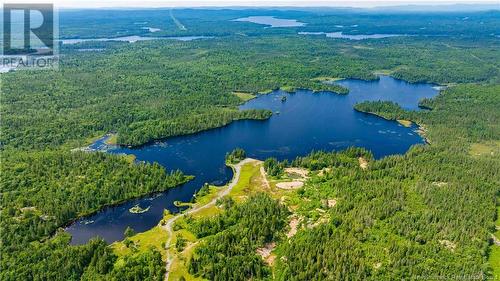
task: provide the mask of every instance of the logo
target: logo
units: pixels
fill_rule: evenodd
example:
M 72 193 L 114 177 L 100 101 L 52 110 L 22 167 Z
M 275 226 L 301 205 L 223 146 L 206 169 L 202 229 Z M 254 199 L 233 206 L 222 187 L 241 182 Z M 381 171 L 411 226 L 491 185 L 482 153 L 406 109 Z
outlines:
M 57 16 L 55 12 L 53 4 L 30 4 L 4 3 L 2 8 L 2 26 L 1 30 L 2 34 L 1 39 L 2 44 L 1 49 L 1 57 L 0 72 L 5 72 L 14 69 L 21 69 L 25 68 L 34 69 L 44 69 L 56 67 L 58 60 L 57 23 Z

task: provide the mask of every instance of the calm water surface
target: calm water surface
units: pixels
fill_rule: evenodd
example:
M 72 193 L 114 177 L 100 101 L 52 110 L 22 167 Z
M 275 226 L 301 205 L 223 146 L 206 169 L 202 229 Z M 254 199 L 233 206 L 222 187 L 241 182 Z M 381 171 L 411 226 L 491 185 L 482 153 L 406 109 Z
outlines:
M 248 22 L 254 23 L 258 24 L 267 25 L 273 28 L 276 27 L 298 27 L 307 25 L 294 19 L 279 19 L 272 16 L 250 16 L 252 17 L 248 17 L 236 19 L 233 21 Z
M 186 173 L 197 176 L 194 180 L 164 193 L 130 201 L 119 206 L 107 208 L 92 216 L 81 219 L 66 229 L 73 235 L 72 244 L 86 243 L 92 237 L 99 236 L 110 242 L 122 239 L 125 228 L 129 226 L 139 232 L 147 230 L 156 225 L 162 217 L 163 210 L 179 211 L 172 203 L 177 200 L 188 201 L 192 198 L 193 193 L 205 183 L 224 184 L 232 177 L 232 171 L 224 165 L 225 153 L 237 147 L 244 148 L 249 156 L 260 159 L 275 157 L 279 159 L 290 159 L 307 154 L 312 150 L 340 150 L 352 146 L 364 147 L 372 151 L 376 159 L 388 155 L 405 153 L 411 145 L 423 143 L 422 138 L 414 132 L 416 128 L 406 128 L 397 123 L 353 110 L 354 103 L 369 100 L 388 100 L 396 102 L 406 109 L 418 110 L 417 104 L 420 99 L 434 97 L 438 91 L 429 84 L 411 84 L 384 76 L 378 81 L 345 80 L 336 82 L 349 88 L 351 92 L 347 95 L 338 95 L 330 93 L 320 93 L 314 94 L 309 91 L 301 90 L 294 94 L 289 94 L 279 91 L 254 99 L 241 106 L 241 109 L 261 108 L 270 109 L 276 113 L 267 121 L 245 120 L 234 122 L 227 126 L 191 135 L 176 137 L 137 149 L 117 147 L 106 147 L 101 140 L 92 145 L 93 149 L 105 149 L 111 153 L 123 153 L 136 155 L 138 161 L 157 162 L 169 169 L 179 169 Z M 137 204 L 144 208 L 150 206 L 150 210 L 142 214 L 131 214 L 128 209 Z M 283 95 L 288 96 L 285 102 L 280 101 Z
M 341 32 L 333 32 L 329 33 L 325 32 L 300 32 L 297 34 L 304 35 L 326 35 L 326 37 L 331 38 L 336 38 L 354 40 L 374 39 L 387 38 L 389 37 L 406 36 L 402 34 L 378 34 L 362 35 L 364 34 L 358 35 L 354 35 L 344 34 Z
M 85 42 L 94 41 L 99 42 L 106 41 L 116 41 L 133 43 L 139 41 L 163 40 L 171 40 L 186 41 L 190 41 L 200 39 L 209 39 L 214 37 L 206 36 L 190 36 L 168 37 L 153 37 L 133 35 L 131 36 L 127 36 L 112 38 L 99 38 L 77 39 L 65 39 L 59 40 L 64 44 L 75 44 Z M 150 32 L 155 32 L 154 30 Z

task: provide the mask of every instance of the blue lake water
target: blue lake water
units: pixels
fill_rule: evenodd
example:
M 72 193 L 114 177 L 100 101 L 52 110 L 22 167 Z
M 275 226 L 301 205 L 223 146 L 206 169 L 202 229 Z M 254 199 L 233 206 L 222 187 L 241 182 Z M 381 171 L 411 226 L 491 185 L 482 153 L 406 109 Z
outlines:
M 249 22 L 258 24 L 267 25 L 272 28 L 277 27 L 299 27 L 307 25 L 294 19 L 282 19 L 276 18 L 272 16 L 249 16 L 251 17 L 239 18 L 234 20 L 234 21 L 245 22 Z
M 199 39 L 209 39 L 214 37 L 206 36 L 189 36 L 167 37 L 157 37 L 143 36 L 133 35 L 131 36 L 127 36 L 111 38 L 98 38 L 76 39 L 61 39 L 61 43 L 66 45 L 75 44 L 85 42 L 103 42 L 116 41 L 132 43 L 140 41 L 163 40 L 191 41 Z M 159 29 L 154 31 L 149 32 L 154 32 L 159 31 Z
M 345 39 L 354 40 L 375 39 L 387 38 L 392 37 L 402 36 L 406 36 L 407 35 L 399 34 L 361 34 L 355 35 L 345 34 L 342 32 L 300 32 L 297 34 L 302 35 L 324 35 L 329 38 Z
M 80 219 L 66 230 L 73 235 L 72 244 L 86 243 L 92 237 L 99 236 L 110 242 L 122 240 L 124 230 L 128 226 L 139 232 L 147 230 L 156 225 L 162 217 L 164 209 L 178 211 L 173 202 L 177 200 L 188 201 L 192 198 L 193 193 L 205 183 L 224 184 L 232 177 L 232 171 L 224 165 L 225 153 L 237 147 L 245 149 L 249 157 L 264 159 L 268 157 L 275 157 L 279 159 L 290 159 L 307 154 L 313 150 L 341 150 L 351 146 L 364 147 L 372 151 L 377 159 L 388 155 L 405 153 L 412 145 L 424 143 L 423 139 L 415 132 L 416 127 L 407 128 L 394 121 L 388 121 L 373 115 L 358 112 L 353 109 L 354 104 L 368 100 L 388 100 L 396 102 L 407 110 L 418 110 L 418 101 L 423 98 L 431 98 L 439 92 L 430 84 L 412 84 L 385 76 L 381 76 L 379 81 L 342 80 L 336 82 L 351 89 L 349 95 L 338 95 L 330 93 L 313 93 L 303 89 L 294 94 L 277 91 L 254 99 L 241 106 L 241 109 L 259 108 L 272 110 L 275 114 L 268 120 L 263 121 L 249 120 L 236 121 L 224 127 L 210 130 L 195 134 L 172 138 L 136 149 L 120 147 L 106 147 L 102 139 L 91 146 L 95 149 L 105 149 L 110 153 L 123 153 L 135 155 L 138 161 L 157 162 L 169 169 L 178 169 L 197 177 L 192 181 L 163 193 L 133 200 L 117 206 L 108 208 L 92 216 Z M 137 204 L 144 208 L 150 207 L 148 212 L 141 214 L 131 214 L 128 209 Z M 283 95 L 287 96 L 286 102 L 280 101 Z

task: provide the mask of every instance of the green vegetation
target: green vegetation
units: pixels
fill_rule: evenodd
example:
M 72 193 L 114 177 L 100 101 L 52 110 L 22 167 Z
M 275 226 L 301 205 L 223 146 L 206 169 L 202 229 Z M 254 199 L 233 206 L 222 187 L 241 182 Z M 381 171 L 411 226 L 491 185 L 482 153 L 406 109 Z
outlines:
M 280 177 L 282 174 L 283 176 L 284 169 L 286 166 L 286 164 L 280 163 L 278 162 L 276 158 L 269 158 L 265 160 L 264 165 L 264 169 L 268 175 L 272 176 L 273 177 Z
M 350 148 L 341 152 L 315 152 L 303 157 L 299 157 L 290 163 L 268 159 L 267 167 L 303 167 L 311 170 L 311 177 L 302 189 L 277 192 L 275 188 L 267 189 L 254 176 L 259 174 L 259 166 L 248 165 L 242 169 L 242 177 L 229 198 L 219 202 L 218 206 L 225 206 L 223 213 L 212 218 L 186 219 L 188 229 L 197 235 L 199 242 L 190 256 L 190 274 L 211 279 L 231 279 L 244 280 L 250 277 L 271 278 L 281 280 L 309 280 L 342 279 L 385 280 L 411 279 L 417 276 L 448 276 L 453 273 L 468 276 L 495 276 L 497 269 L 498 247 L 488 243 L 495 228 L 493 221 L 498 211 L 496 204 L 500 181 L 498 157 L 469 155 L 469 145 L 476 143 L 493 143 L 500 138 L 497 122 L 500 117 L 497 110 L 499 86 L 462 85 L 448 90 L 428 104 L 432 111 L 411 112 L 417 121 L 428 125 L 428 133 L 434 143 L 430 146 L 415 146 L 407 154 L 375 160 L 369 151 L 361 148 Z M 260 257 L 253 257 L 256 249 L 268 244 L 253 244 L 255 234 L 242 231 L 241 218 L 230 219 L 235 199 L 251 194 L 253 190 L 264 191 L 284 202 L 299 220 L 298 232 L 286 241 L 282 239 L 264 240 L 276 242 L 277 246 L 272 252 L 274 263 L 270 266 Z M 255 271 L 230 270 L 242 260 L 254 265 Z M 257 214 L 263 206 L 251 204 L 252 197 L 242 203 L 250 208 L 247 213 Z M 359 157 L 370 161 L 370 169 L 360 169 Z M 262 226 L 271 225 L 262 214 L 256 216 Z M 463 101 L 466 96 L 470 104 L 466 109 L 453 101 Z M 229 256 L 238 262 L 228 263 Z M 480 109 L 484 116 L 475 116 Z M 181 276 L 193 277 L 185 272 Z M 424 259 L 426 263 L 414 263 Z M 239 236 L 240 230 L 247 235 Z
M 49 238 L 63 225 L 83 215 L 92 213 L 107 205 L 115 204 L 131 198 L 154 192 L 166 190 L 190 179 L 179 171 L 168 173 L 159 164 L 132 164 L 121 156 L 98 153 L 52 151 L 28 152 L 16 152 L 9 150 L 2 152 L 2 171 L 1 184 L 2 188 L 0 222 L 2 247 L 1 248 L 1 280 L 14 280 L 18 279 L 29 280 L 28 276 L 39 276 L 43 279 L 73 280 L 79 278 L 86 267 L 92 267 L 97 261 L 91 258 L 101 249 L 104 242 L 99 240 L 90 245 L 75 247 L 68 246 L 69 238 L 67 234 L 57 233 L 54 238 Z M 25 266 L 36 264 L 40 266 Z M 63 273 L 60 269 L 65 269 Z
M 124 236 L 127 238 L 134 236 L 136 234 L 134 230 L 130 227 L 127 227 L 124 232 Z
M 297 89 L 295 87 L 289 86 L 283 86 L 279 88 L 281 89 L 281 90 L 289 93 L 293 93 L 296 92 Z
M 439 83 L 460 82 L 481 82 L 494 81 L 498 75 L 500 57 L 498 40 L 483 38 L 479 40 L 415 37 L 355 42 L 318 37 L 292 35 L 236 36 L 189 42 L 160 41 L 138 42 L 133 44 L 110 42 L 85 43 L 80 46 L 88 48 L 105 45 L 106 52 L 71 52 L 72 47 L 63 47 L 64 56 L 58 71 L 2 73 L 2 132 L 1 141 L 4 146 L 22 149 L 30 148 L 79 147 L 85 144 L 83 140 L 110 132 L 117 132 L 117 144 L 139 145 L 155 139 L 196 132 L 225 125 L 235 120 L 249 118 L 262 120 L 271 116 L 269 111 L 238 111 L 236 107 L 242 102 L 232 91 L 254 92 L 286 86 L 343 92 L 338 86 L 312 81 L 316 77 L 344 77 L 370 80 L 378 78 L 372 72 L 381 69 L 395 69 L 394 76 L 411 81 L 426 81 Z M 367 45 L 370 49 L 353 49 L 353 44 Z
M 403 119 L 403 117 L 409 115 L 396 103 L 388 101 L 366 101 L 357 104 L 354 106 L 355 110 L 368 113 L 373 113 L 377 115 L 386 119 L 399 120 Z
M 377 280 L 411 279 L 416 276 L 489 276 L 498 271 L 498 247 L 489 246 L 500 187 L 498 149 L 500 140 L 499 99 L 500 41 L 494 36 L 500 23 L 498 12 L 434 14 L 386 14 L 325 11 L 320 15 L 303 11 L 272 11 L 276 16 L 298 19 L 309 24 L 301 28 L 266 28 L 251 23 L 229 22 L 235 18 L 255 14 L 255 10 L 179 10 L 171 17 L 168 10 L 130 11 L 65 11 L 61 13 L 61 35 L 66 38 L 112 37 L 147 33 L 142 23 L 163 29 L 156 36 L 179 35 L 216 35 L 214 39 L 185 42 L 168 40 L 129 43 L 117 42 L 90 42 L 62 47 L 60 71 L 19 71 L 1 74 L 1 145 L 0 280 L 162 280 L 164 275 L 163 246 L 167 234 L 159 226 L 109 246 L 99 238 L 80 246 L 69 246 L 70 236 L 61 231 L 61 227 L 82 216 L 135 197 L 166 190 L 191 179 L 178 171 L 170 172 L 156 164 L 134 163 L 132 158 L 97 153 L 69 152 L 109 132 L 117 132 L 107 141 L 124 145 L 140 145 L 153 140 L 223 126 L 240 119 L 267 119 L 272 114 L 266 110 L 241 111 L 236 107 L 251 96 L 232 92 L 256 93 L 265 89 L 308 89 L 347 93 L 347 89 L 315 77 L 341 77 L 373 80 L 381 70 L 397 78 L 415 82 L 425 81 L 442 84 L 457 84 L 434 99 L 421 101 L 431 111 L 409 112 L 392 103 L 375 102 L 356 104 L 357 110 L 376 114 L 388 119 L 402 119 L 425 125 L 432 146 L 415 146 L 407 154 L 374 161 L 368 151 L 352 149 L 339 153 L 316 152 L 295 160 L 292 165 L 311 169 L 313 175 L 302 188 L 290 192 L 285 202 L 306 225 L 285 243 L 282 233 L 288 211 L 280 204 L 260 194 L 225 210 L 207 209 L 204 214 L 219 214 L 211 219 L 193 220 L 193 231 L 205 241 L 194 250 L 180 241 L 178 250 L 193 251 L 189 271 L 201 277 L 226 279 L 271 278 L 286 280 L 354 279 Z M 426 35 L 361 41 L 336 40 L 320 36 L 300 36 L 297 31 L 339 30 L 335 25 L 344 25 L 347 33 L 392 33 Z M 272 241 L 278 243 L 276 261 L 271 270 L 255 253 L 256 248 Z M 268 174 L 279 178 L 288 164 L 271 160 L 266 163 Z M 235 190 L 241 193 L 254 183 L 256 167 Z M 359 169 L 358 156 L 370 160 L 370 169 Z M 103 52 L 78 52 L 79 48 L 103 48 Z M 199 203 L 209 197 L 214 188 L 208 185 L 200 195 L 207 194 Z
M 227 163 L 232 164 L 236 164 L 245 159 L 246 157 L 246 153 L 243 149 L 239 148 L 235 148 L 234 150 L 229 153 L 226 154 L 225 158 Z
M 150 207 L 148 206 L 147 208 L 143 208 L 138 205 L 136 205 L 129 209 L 130 214 L 131 213 L 138 214 L 144 213 L 148 211 L 149 211 Z
M 117 135 L 115 134 L 111 134 L 108 138 L 105 143 L 109 145 L 116 145 L 117 143 Z
M 277 252 L 286 259 L 279 258 L 275 270 L 276 279 L 299 280 L 326 279 L 345 279 L 353 276 L 366 280 L 383 280 L 408 279 L 417 276 L 448 276 L 452 274 L 467 276 L 491 275 L 495 269 L 486 263 L 494 213 L 496 209 L 495 198 L 499 191 L 500 176 L 497 171 L 500 164 L 499 158 L 486 157 L 476 158 L 469 155 L 469 145 L 473 143 L 500 140 L 499 115 L 497 108 L 500 104 L 498 86 L 461 85 L 450 89 L 435 99 L 424 103 L 433 110 L 407 114 L 420 123 L 426 124 L 432 146 L 416 146 L 403 156 L 394 156 L 371 162 L 369 170 L 354 169 L 337 161 L 335 165 L 327 164 L 329 153 L 321 157 L 303 158 L 304 163 L 315 163 L 314 170 L 324 167 L 333 167 L 326 175 L 315 178 L 301 190 L 299 202 L 307 202 L 298 205 L 297 213 L 306 218 L 314 219 L 317 215 L 316 208 L 325 208 L 321 198 L 336 198 L 337 202 L 334 208 L 327 209 L 328 220 L 314 228 L 300 231 L 287 243 L 279 244 Z M 368 111 L 381 115 L 387 113 L 386 108 L 375 103 Z M 494 262 L 497 248 L 493 248 L 489 262 Z M 413 263 L 418 260 L 426 260 L 426 263 Z M 348 163 L 356 164 L 354 156 Z M 341 153 L 330 157 L 342 158 Z
M 256 253 L 257 248 L 265 244 L 279 239 L 279 234 L 286 224 L 287 211 L 285 207 L 264 194 L 260 193 L 239 204 L 233 204 L 223 213 L 213 218 L 191 221 L 190 228 L 199 238 L 209 236 L 202 245 L 196 248 L 190 263 L 190 273 L 201 276 L 210 280 L 243 280 L 253 278 L 261 279 L 269 275 L 269 272 L 261 259 Z
M 471 144 L 469 152 L 472 156 L 482 157 L 489 156 L 494 157 L 500 155 L 500 141 L 489 141 L 491 142 L 479 143 L 475 143 Z
M 140 253 L 148 252 L 153 248 L 161 253 L 163 261 L 166 258 L 165 253 L 165 249 L 164 245 L 168 238 L 168 233 L 165 231 L 160 222 L 160 224 L 147 231 L 141 233 L 133 234 L 122 241 L 118 241 L 113 243 L 109 246 L 112 250 L 114 254 L 118 257 L 118 260 Z M 165 220 L 171 217 L 171 214 L 166 214 L 163 220 Z
M 255 98 L 257 97 L 253 94 L 244 92 L 233 92 L 234 96 L 235 95 L 243 101 L 245 102 Z
M 495 231 L 493 239 L 496 237 L 496 241 L 493 241 L 493 244 L 490 249 L 489 258 L 489 264 L 493 271 L 492 272 L 492 277 L 496 279 L 500 278 L 500 247 L 499 243 L 500 239 L 500 206 L 497 206 L 497 219 L 495 225 Z M 497 205 L 499 201 L 500 203 L 500 198 L 497 197 Z

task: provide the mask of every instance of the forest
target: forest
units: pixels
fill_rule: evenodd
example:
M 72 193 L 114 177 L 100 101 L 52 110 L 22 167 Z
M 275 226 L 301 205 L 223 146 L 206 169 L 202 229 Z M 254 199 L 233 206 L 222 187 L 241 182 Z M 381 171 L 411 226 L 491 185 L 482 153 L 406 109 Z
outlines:
M 438 97 L 421 101 L 422 111 L 407 112 L 394 103 L 374 102 L 357 104 L 355 109 L 390 119 L 407 119 L 419 124 L 430 144 L 414 146 L 405 154 L 374 160 L 370 152 L 360 148 L 352 148 L 343 152 L 318 151 L 286 162 L 267 159 L 266 169 L 271 176 L 280 177 L 285 167 L 298 166 L 314 171 L 334 167 L 322 176 L 314 176 L 298 191 L 297 214 L 313 222 L 326 198 L 337 198 L 337 207 L 328 209 L 326 222 L 315 227 L 302 229 L 286 243 L 278 243 L 276 264 L 272 269 L 251 251 L 270 241 L 285 242 L 282 233 L 286 230 L 288 210 L 264 194 L 245 202 L 229 204 L 225 212 L 207 221 L 193 221 L 192 231 L 207 241 L 197 249 L 189 271 L 200 277 L 222 280 L 270 279 L 289 280 L 382 280 L 407 279 L 417 276 L 467 276 L 492 277 L 492 269 L 488 262 L 500 183 L 500 161 L 493 152 L 500 144 L 500 41 L 497 36 L 500 17 L 499 11 L 437 14 L 405 14 L 323 11 L 197 10 L 168 11 L 66 11 L 61 14 L 61 33 L 64 38 L 83 38 L 145 34 L 146 30 L 136 23 L 148 18 L 148 25 L 162 29 L 158 36 L 189 35 L 211 35 L 215 38 L 182 42 L 169 40 L 135 42 L 89 42 L 61 47 L 61 63 L 58 71 L 15 71 L 1 74 L 0 141 L 1 164 L 0 260 L 0 280 L 163 280 L 164 262 L 159 251 L 134 252 L 120 259 L 100 237 L 80 246 L 70 246 L 71 237 L 61 229 L 76 219 L 125 200 L 169 189 L 192 179 L 182 172 L 155 164 L 138 163 L 125 156 L 75 150 L 110 132 L 116 132 L 118 144 L 136 146 L 156 140 L 222 126 L 239 119 L 267 119 L 273 113 L 267 110 L 240 111 L 237 107 L 244 102 L 232 92 L 239 91 L 256 94 L 280 88 L 304 88 L 348 94 L 344 87 L 320 83 L 325 78 L 350 78 L 374 80 L 380 72 L 411 82 L 428 82 L 449 86 Z M 310 24 L 300 28 L 265 28 L 260 25 L 229 21 L 235 18 L 257 14 L 299 19 Z M 298 31 L 336 31 L 340 30 L 350 33 L 383 33 L 416 35 L 373 40 L 337 40 L 320 36 L 297 35 Z M 370 162 L 368 170 L 358 169 L 358 156 Z M 185 32 L 178 29 L 171 15 L 188 28 Z M 479 145 L 489 153 L 474 152 Z M 239 151 L 233 155 L 235 160 L 243 157 Z M 238 271 L 243 263 L 252 266 Z
M 473 149 L 477 143 L 496 145 L 495 153 L 499 150 L 500 136 L 500 114 L 496 108 L 500 105 L 500 85 L 460 85 L 445 91 L 435 99 L 424 101 L 429 111 L 409 112 L 414 121 L 430 124 L 426 132 L 433 145 L 417 145 L 404 155 L 394 155 L 376 161 L 367 149 L 353 147 L 339 152 L 316 151 L 291 161 L 285 160 L 280 162 L 272 157 L 264 161 L 263 166 L 270 178 L 282 177 L 287 166 L 305 168 L 314 174 L 294 195 L 281 197 L 280 203 L 260 203 L 267 195 L 260 193 L 237 204 L 230 198 L 221 201 L 225 212 L 211 218 L 187 220 L 189 230 L 200 239 L 189 264 L 191 274 L 211 280 L 399 280 L 419 278 L 434 280 L 456 276 L 463 278 L 494 280 L 494 267 L 488 262 L 492 248 L 491 233 L 495 232 L 497 197 L 500 193 L 500 159 L 493 153 L 475 154 Z M 290 209 L 300 222 L 299 232 L 287 240 L 282 234 L 289 228 L 282 226 L 280 219 L 290 215 Z M 270 243 L 277 243 L 273 267 L 263 263 L 263 258 L 256 258 L 256 249 Z M 363 107 L 373 114 L 385 116 L 392 106 L 375 105 Z M 255 231 L 269 231 L 266 227 L 273 227 L 279 223 L 273 232 L 262 239 Z M 358 161 L 360 156 L 369 162 L 368 168 L 362 169 Z M 280 214 L 266 208 L 281 206 L 286 212 Z M 248 230 L 247 219 L 250 225 L 257 224 L 262 227 Z M 466 110 L 462 103 L 465 99 L 470 103 Z M 253 271 L 239 264 L 243 260 Z M 249 214 L 249 219 L 241 214 L 243 210 Z M 334 206 L 330 205 L 327 201 L 335 201 Z M 268 214 L 276 220 L 269 221 Z
M 207 219 L 199 221 L 188 220 L 190 230 L 200 238 L 210 236 L 202 246 L 196 247 L 194 257 L 191 261 L 189 269 L 195 276 L 199 275 L 208 280 L 234 280 L 263 279 L 269 276 L 270 271 L 264 264 L 260 257 L 255 254 L 255 250 L 265 244 L 278 239 L 286 224 L 286 218 L 289 212 L 285 207 L 265 194 L 261 193 L 248 198 L 246 202 L 239 204 L 232 203 L 225 201 L 226 206 L 223 214 Z
M 1 181 L 2 189 L 0 221 L 2 248 L 0 265 L 2 269 L 0 276 L 1 280 L 29 280 L 36 276 L 42 280 L 79 280 L 84 271 L 93 266 L 104 272 L 108 269 L 112 269 L 113 261 L 104 241 L 98 239 L 87 245 L 75 247 L 68 246 L 70 236 L 59 229 L 60 227 L 77 218 L 94 212 L 107 205 L 111 205 L 132 198 L 155 192 L 164 191 L 187 181 L 191 178 L 178 171 L 166 172 L 164 168 L 157 164 L 142 164 L 134 163 L 124 157 L 99 153 L 51 151 L 22 152 L 2 151 L 2 176 Z M 131 257 L 130 264 L 137 263 L 138 271 L 143 266 L 148 264 L 149 257 Z M 106 265 L 96 265 L 96 263 L 109 263 Z M 133 274 L 130 280 L 135 280 Z M 55 238 L 49 238 L 55 234 Z
M 461 85 L 452 88 L 425 104 L 432 110 L 413 113 L 414 120 L 426 124 L 426 134 L 433 145 L 413 147 L 406 155 L 388 157 L 370 163 L 370 168 L 366 171 L 351 168 L 347 165 L 330 164 L 328 158 L 340 158 L 339 154 L 313 154 L 294 163 L 300 166 L 315 161 L 334 168 L 326 175 L 312 179 L 299 194 L 307 204 L 301 204 L 298 211 L 305 217 L 311 216 L 311 210 L 322 207 L 321 198 L 337 198 L 337 206 L 328 210 L 328 223 L 300 232 L 288 243 L 281 244 L 276 252 L 287 259 L 280 259 L 275 272 L 278 280 L 324 280 L 329 279 L 392 280 L 409 279 L 419 276 L 429 279 L 456 275 L 482 279 L 494 277 L 487 261 L 489 250 L 490 233 L 494 232 L 496 198 L 500 191 L 499 158 L 492 155 L 474 156 L 469 152 L 473 144 L 500 140 L 499 113 L 496 108 L 500 105 L 500 86 Z M 384 115 L 388 107 L 377 105 L 369 108 L 370 112 Z M 466 99 L 467 107 L 462 104 Z
M 17 72 L 2 74 L 3 86 L 3 116 L 1 141 L 3 146 L 19 149 L 37 149 L 82 146 L 91 138 L 100 136 L 111 131 L 117 132 L 119 145 L 139 145 L 158 139 L 195 132 L 225 125 L 234 120 L 246 118 L 263 119 L 270 117 L 270 111 L 238 111 L 237 106 L 243 102 L 231 92 L 238 91 L 254 93 L 285 87 L 325 89 L 317 79 L 322 77 L 371 79 L 378 79 L 375 73 L 383 70 L 398 78 L 414 82 L 450 83 L 493 82 L 498 79 L 500 41 L 486 38 L 480 40 L 447 38 L 397 38 L 351 42 L 313 36 L 279 36 L 274 35 L 243 38 L 237 36 L 186 42 L 156 41 L 129 43 L 110 43 L 103 52 L 68 52 L 58 71 L 28 72 Z M 85 42 L 81 48 L 92 48 L 92 42 Z

